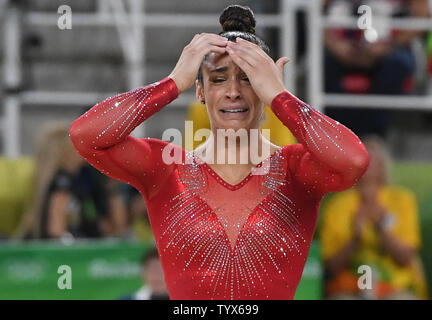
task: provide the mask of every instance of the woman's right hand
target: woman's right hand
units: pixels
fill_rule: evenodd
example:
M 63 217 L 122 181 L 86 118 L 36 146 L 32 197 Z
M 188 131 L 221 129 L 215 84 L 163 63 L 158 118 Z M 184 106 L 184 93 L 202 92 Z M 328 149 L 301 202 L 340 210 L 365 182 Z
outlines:
M 194 36 L 190 43 L 184 48 L 180 57 L 174 69 L 168 77 L 172 79 L 176 83 L 179 94 L 189 89 L 195 82 L 201 64 L 205 56 L 211 52 L 222 53 L 226 53 L 225 48 L 229 40 L 216 34 L 202 33 Z

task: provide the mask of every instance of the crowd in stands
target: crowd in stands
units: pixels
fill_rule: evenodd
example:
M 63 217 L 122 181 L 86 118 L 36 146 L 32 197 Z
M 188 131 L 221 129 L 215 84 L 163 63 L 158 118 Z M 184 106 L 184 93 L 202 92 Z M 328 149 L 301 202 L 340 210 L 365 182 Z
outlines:
M 348 1 L 332 0 L 325 0 L 325 10 L 330 17 L 358 16 L 358 8 L 362 5 L 368 5 L 372 11 L 370 25 L 377 34 L 376 40 L 366 36 L 367 30 L 338 28 L 326 30 L 324 35 L 325 53 L 325 91 L 331 93 L 374 94 L 402 95 L 413 93 L 419 86 L 418 67 L 422 65 L 416 65 L 416 53 L 413 46 L 415 41 L 423 41 L 427 35 L 425 31 L 411 30 L 397 30 L 391 29 L 388 23 L 392 17 L 405 17 L 428 18 L 428 0 L 381 0 L 375 1 L 353 0 Z M 327 108 L 328 115 L 346 125 L 359 135 L 374 133 L 386 138 L 391 120 L 391 111 L 376 108 L 370 109 L 364 108 L 358 109 L 347 106 L 346 108 Z M 420 54 L 426 56 L 426 49 Z

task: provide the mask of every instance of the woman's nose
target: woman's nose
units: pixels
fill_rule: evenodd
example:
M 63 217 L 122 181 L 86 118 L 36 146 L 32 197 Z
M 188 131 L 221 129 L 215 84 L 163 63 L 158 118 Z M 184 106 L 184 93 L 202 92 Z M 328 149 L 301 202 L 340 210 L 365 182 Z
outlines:
M 238 80 L 232 80 L 230 81 L 229 81 L 227 89 L 227 97 L 230 99 L 234 100 L 240 97 L 240 84 Z

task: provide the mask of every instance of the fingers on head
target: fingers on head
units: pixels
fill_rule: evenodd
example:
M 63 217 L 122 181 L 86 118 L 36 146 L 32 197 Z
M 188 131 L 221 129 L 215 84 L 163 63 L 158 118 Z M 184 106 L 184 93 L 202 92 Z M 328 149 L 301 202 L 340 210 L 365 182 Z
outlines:
M 229 52 L 231 58 L 234 62 L 236 64 L 245 72 L 247 72 L 249 69 L 249 64 L 233 51 Z
M 276 62 L 278 63 L 276 63 L 279 68 L 283 71 L 285 66 L 285 63 L 286 65 L 289 61 L 289 59 L 285 57 L 281 58 Z
M 264 51 L 260 46 L 254 43 L 248 41 L 238 37 L 235 39 L 240 39 L 238 43 L 237 49 L 243 51 L 248 54 L 252 52 L 256 53 L 264 59 L 273 61 Z
M 210 52 L 225 53 L 226 51 L 227 50 L 223 47 L 221 47 L 213 45 L 209 47 L 208 52 Z
M 283 67 L 284 65 L 284 60 L 281 58 L 276 61 L 276 65 L 279 67 Z
M 251 42 L 240 37 L 237 37 L 236 39 L 236 43 L 243 46 L 251 48 L 257 48 L 262 49 L 256 44 Z
M 225 46 L 227 42 L 227 39 L 216 34 L 204 33 L 202 33 L 195 36 L 193 42 L 198 45 L 199 44 L 208 44 L 212 45 Z
M 195 39 L 195 37 L 202 38 L 206 38 L 222 40 L 226 40 L 228 39 L 217 34 L 211 33 L 199 33 L 194 36 Z

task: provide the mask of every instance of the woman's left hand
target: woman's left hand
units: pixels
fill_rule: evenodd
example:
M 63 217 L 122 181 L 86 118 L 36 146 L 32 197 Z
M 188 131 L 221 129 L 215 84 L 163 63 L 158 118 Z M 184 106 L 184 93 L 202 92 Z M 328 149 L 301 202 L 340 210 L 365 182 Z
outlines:
M 283 83 L 283 71 L 284 65 L 290 60 L 286 57 L 283 57 L 274 62 L 259 46 L 241 38 L 237 38 L 235 43 L 229 40 L 226 49 L 232 59 L 246 74 L 255 92 L 258 96 L 266 105 L 270 106 L 274 98 L 280 93 L 286 90 L 286 89 Z

